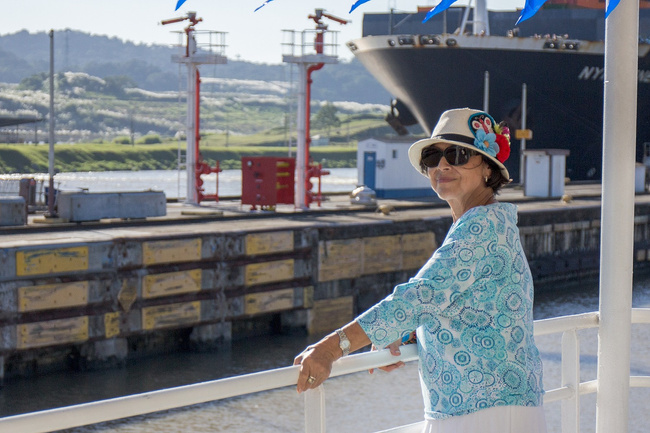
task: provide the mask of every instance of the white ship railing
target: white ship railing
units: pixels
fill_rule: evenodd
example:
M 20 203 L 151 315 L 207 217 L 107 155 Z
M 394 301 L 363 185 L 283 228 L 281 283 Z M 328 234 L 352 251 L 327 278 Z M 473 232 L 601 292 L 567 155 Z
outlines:
M 293 366 L 283 368 L 123 397 L 8 417 L 0 418 L 0 432 L 43 433 L 105 422 L 239 396 L 295 385 L 298 374 L 298 367 Z M 544 403 L 562 401 L 561 420 L 563 433 L 577 433 L 579 429 L 580 396 L 597 392 L 597 380 L 580 382 L 580 346 L 577 330 L 599 327 L 599 313 L 593 312 L 536 321 L 534 330 L 536 336 L 562 333 L 561 387 L 545 392 Z M 400 358 L 392 356 L 387 350 L 352 355 L 336 362 L 331 376 L 339 376 L 358 372 L 395 362 L 399 359 L 405 362 L 417 360 L 416 345 L 402 347 Z M 317 389 L 304 393 L 305 403 L 305 433 L 325 433 L 325 404 L 323 386 Z M 650 324 L 650 308 L 632 309 L 632 323 Z M 650 387 L 650 376 L 630 376 L 630 387 Z M 384 431 L 396 433 L 418 432 L 423 423 L 417 423 Z

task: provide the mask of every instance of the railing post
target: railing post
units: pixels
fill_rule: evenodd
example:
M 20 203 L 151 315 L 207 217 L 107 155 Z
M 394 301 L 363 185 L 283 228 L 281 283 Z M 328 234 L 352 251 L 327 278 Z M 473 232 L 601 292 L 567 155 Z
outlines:
M 638 65 L 639 59 L 638 44 L 639 0 L 621 1 L 607 0 L 607 8 L 616 7 L 606 19 L 605 32 L 604 77 L 602 208 L 601 212 L 600 295 L 599 305 L 600 317 L 598 337 L 598 366 L 597 375 L 598 385 L 596 409 L 596 433 L 624 433 L 628 431 L 631 322 L 634 252 L 634 178 L 636 143 Z
M 322 385 L 312 390 L 309 390 L 304 393 L 304 401 L 305 407 L 304 411 L 305 421 L 305 433 L 325 433 L 325 398 L 323 385 Z
M 561 408 L 561 429 L 562 433 L 578 433 L 580 421 L 580 394 L 579 390 L 580 380 L 580 343 L 575 329 L 563 332 L 562 339 L 561 377 L 562 387 L 568 387 L 572 390 L 573 394 L 571 398 L 563 400 Z

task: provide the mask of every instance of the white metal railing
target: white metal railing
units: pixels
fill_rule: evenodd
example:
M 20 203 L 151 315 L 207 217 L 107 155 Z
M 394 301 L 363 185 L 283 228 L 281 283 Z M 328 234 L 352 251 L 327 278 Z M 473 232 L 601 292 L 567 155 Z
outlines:
M 325 56 L 337 57 L 338 45 L 338 31 L 326 30 L 327 31 L 317 30 L 304 30 L 299 32 L 294 30 L 283 30 L 282 52 L 283 56 L 304 56 L 317 55 L 318 51 Z M 320 33 L 322 40 L 316 41 Z
M 204 53 L 215 54 L 221 56 L 225 56 L 225 52 L 227 47 L 226 42 L 226 38 L 227 32 L 216 31 L 212 30 L 198 30 L 196 29 L 191 32 L 194 37 L 195 48 L 200 52 Z M 183 56 L 185 55 L 187 34 L 183 31 L 174 31 L 171 33 L 176 33 L 178 42 L 175 46 L 178 51 L 178 55 Z
M 0 431 L 28 433 L 44 433 L 141 415 L 295 385 L 300 367 L 292 366 L 228 378 L 95 402 L 0 418 Z M 562 333 L 562 368 L 561 387 L 545 392 L 544 403 L 562 400 L 562 433 L 575 433 L 579 432 L 579 418 L 580 396 L 597 392 L 597 381 L 580 382 L 580 349 L 577 330 L 599 327 L 599 313 L 593 312 L 535 321 L 535 336 Z M 401 357 L 394 357 L 386 350 L 351 355 L 336 362 L 332 371 L 332 377 L 354 373 L 400 361 L 408 362 L 417 360 L 417 349 L 415 345 L 401 347 Z M 305 433 L 325 432 L 325 408 L 323 386 L 305 393 Z M 650 324 L 650 308 L 632 309 L 632 323 Z M 650 387 L 650 376 L 630 376 L 630 387 Z M 392 433 L 408 433 L 418 431 L 422 422 L 386 430 Z

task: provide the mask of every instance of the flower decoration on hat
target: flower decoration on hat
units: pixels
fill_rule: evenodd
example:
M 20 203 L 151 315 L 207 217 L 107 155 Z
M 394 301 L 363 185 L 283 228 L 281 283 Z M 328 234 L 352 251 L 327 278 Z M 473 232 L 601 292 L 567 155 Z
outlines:
M 495 126 L 496 137 L 496 141 L 499 146 L 499 151 L 496 156 L 497 160 L 502 163 L 506 161 L 510 154 L 510 131 L 505 122 L 502 122 Z
M 495 157 L 499 151 L 499 147 L 496 141 L 496 134 L 492 132 L 487 132 L 483 129 L 478 129 L 475 134 L 476 137 L 474 141 L 474 145 L 479 149 L 485 152 L 491 156 Z
M 470 129 L 475 137 L 474 142 L 475 147 L 496 159 L 502 163 L 509 157 L 510 151 L 510 132 L 504 121 L 498 125 L 489 114 L 481 112 L 470 116 L 468 121 Z

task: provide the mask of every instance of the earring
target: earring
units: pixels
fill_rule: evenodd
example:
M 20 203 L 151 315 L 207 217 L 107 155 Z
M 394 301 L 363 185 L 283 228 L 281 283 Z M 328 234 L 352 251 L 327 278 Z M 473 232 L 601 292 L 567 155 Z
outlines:
M 487 185 L 489 178 L 488 176 L 485 176 L 485 182 Z

